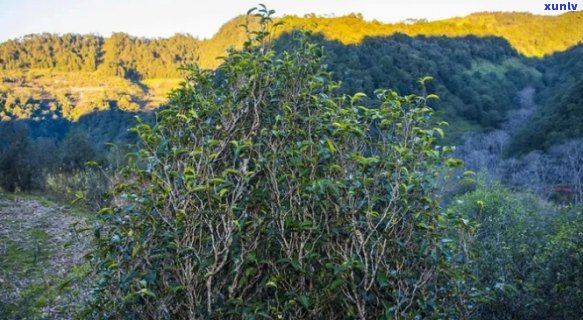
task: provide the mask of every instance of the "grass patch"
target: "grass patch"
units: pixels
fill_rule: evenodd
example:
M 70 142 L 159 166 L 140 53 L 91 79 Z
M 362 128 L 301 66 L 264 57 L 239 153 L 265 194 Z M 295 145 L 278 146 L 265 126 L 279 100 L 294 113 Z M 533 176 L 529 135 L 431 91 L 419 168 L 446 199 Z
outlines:
M 43 247 L 40 242 L 25 243 L 21 243 L 6 239 L 4 240 L 0 240 L 1 251 L 0 260 L 0 268 L 7 276 L 14 277 L 27 277 L 36 275 L 43 270 L 43 267 L 49 257 L 49 250 Z
M 71 305 L 87 294 L 84 282 L 90 269 L 84 261 L 73 261 L 76 251 L 75 247 L 81 243 L 88 234 L 70 235 L 71 228 L 81 228 L 87 215 L 84 209 L 76 206 L 64 204 L 60 201 L 41 194 L 20 193 L 16 194 L 0 193 L 0 319 L 64 319 L 73 318 L 73 312 L 82 306 Z
M 31 237 L 31 238 L 40 243 L 45 244 L 48 239 L 48 235 L 45 230 L 39 229 L 34 229 L 29 232 Z

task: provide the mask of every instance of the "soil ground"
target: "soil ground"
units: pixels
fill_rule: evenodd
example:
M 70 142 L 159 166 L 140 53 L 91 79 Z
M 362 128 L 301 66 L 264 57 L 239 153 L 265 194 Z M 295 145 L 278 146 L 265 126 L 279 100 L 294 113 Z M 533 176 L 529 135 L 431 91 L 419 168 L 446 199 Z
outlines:
M 87 292 L 83 290 L 73 290 L 65 285 L 71 277 L 86 273 L 87 268 L 84 256 L 90 241 L 87 233 L 80 233 L 88 224 L 86 215 L 78 209 L 52 202 L 41 197 L 0 194 L 0 319 L 61 319 L 70 317 L 75 305 L 85 298 L 78 292 Z M 80 281 L 75 281 L 76 287 Z

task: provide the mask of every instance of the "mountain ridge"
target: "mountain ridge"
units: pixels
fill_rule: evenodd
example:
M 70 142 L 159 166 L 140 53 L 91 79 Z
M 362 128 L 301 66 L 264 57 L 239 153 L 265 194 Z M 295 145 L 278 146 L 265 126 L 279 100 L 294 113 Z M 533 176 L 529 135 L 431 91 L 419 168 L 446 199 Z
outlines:
M 336 17 L 324 17 L 313 15 L 298 16 L 290 15 L 275 19 L 276 22 L 283 22 L 283 26 L 274 32 L 277 37 L 296 28 L 322 34 L 327 39 L 339 41 L 344 44 L 355 44 L 361 42 L 365 37 L 388 36 L 399 33 L 415 36 L 420 35 L 457 37 L 470 35 L 483 36 L 498 36 L 504 38 L 520 53 L 528 57 L 540 57 L 567 49 L 583 42 L 583 28 L 578 27 L 583 24 L 583 11 L 573 11 L 554 16 L 540 15 L 522 12 L 477 12 L 466 16 L 430 21 L 418 20 L 414 23 L 401 22 L 397 23 L 383 23 L 375 20 L 367 22 L 359 13 Z M 240 47 L 245 39 L 245 31 L 239 26 L 249 21 L 253 29 L 257 24 L 253 17 L 237 16 L 223 24 L 219 30 L 209 39 L 200 39 L 187 34 L 177 33 L 171 37 L 163 37 L 149 38 L 132 36 L 122 32 L 114 33 L 109 37 L 92 34 L 85 35 L 70 33 L 61 35 L 48 33 L 28 35 L 0 43 L 0 70 L 22 68 L 9 65 L 10 60 L 19 60 L 11 57 L 5 46 L 17 43 L 23 44 L 36 37 L 56 37 L 64 41 L 74 41 L 80 37 L 105 45 L 108 39 L 115 43 L 119 37 L 147 43 L 158 42 L 165 47 L 181 47 L 180 49 L 196 50 L 199 64 L 206 68 L 215 68 L 221 62 L 215 58 L 222 55 L 231 46 Z M 195 62 L 195 58 L 188 56 L 190 62 Z M 190 46 L 184 46 L 187 42 Z

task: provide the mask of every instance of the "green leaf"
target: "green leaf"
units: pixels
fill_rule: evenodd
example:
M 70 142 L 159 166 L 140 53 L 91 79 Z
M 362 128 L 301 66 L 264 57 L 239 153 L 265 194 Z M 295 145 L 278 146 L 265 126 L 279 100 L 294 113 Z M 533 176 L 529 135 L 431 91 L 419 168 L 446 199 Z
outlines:
M 221 198 L 230 191 L 229 190 L 228 188 L 224 188 L 220 190 L 219 195 Z
M 344 284 L 344 280 L 340 279 L 336 279 L 330 284 L 329 289 L 334 290 L 340 286 Z
M 310 300 L 308 296 L 304 295 L 302 295 L 298 297 L 298 299 L 301 304 L 305 309 L 309 309 L 310 304 Z
M 135 245 L 132 250 L 132 258 L 134 258 L 140 253 L 142 248 L 140 244 L 139 243 Z
M 351 97 L 351 104 L 353 104 L 357 101 L 367 96 L 366 94 L 362 92 L 359 92 L 355 94 Z
M 211 184 L 221 184 L 225 182 L 227 180 L 220 178 L 212 178 L 214 179 L 210 179 L 209 182 Z
M 197 192 L 206 191 L 208 190 L 208 187 L 206 186 L 200 186 L 196 187 L 190 190 L 193 192 Z
M 136 293 L 142 296 L 148 296 L 154 298 L 156 298 L 156 295 L 151 291 L 146 288 L 144 288 L 140 290 Z
M 424 76 L 426 77 L 421 78 L 418 82 L 422 84 L 425 84 L 425 82 L 433 80 L 433 77 L 429 76 Z
M 331 153 L 335 153 L 336 149 L 333 142 L 329 139 L 326 139 L 326 142 Z

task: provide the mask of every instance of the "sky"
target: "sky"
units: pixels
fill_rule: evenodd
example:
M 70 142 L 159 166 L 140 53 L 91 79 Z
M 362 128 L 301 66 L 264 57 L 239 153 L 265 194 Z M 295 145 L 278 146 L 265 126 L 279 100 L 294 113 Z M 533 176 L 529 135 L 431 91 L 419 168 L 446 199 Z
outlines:
M 409 18 L 435 20 L 458 16 L 463 16 L 474 12 L 489 11 L 518 11 L 545 14 L 544 3 L 550 1 L 536 0 L 372 0 L 241 0 L 236 1 L 216 0 L 201 1 L 197 0 L 0 0 L 0 41 L 16 38 L 27 34 L 47 32 L 54 33 L 93 33 L 108 36 L 113 32 L 124 32 L 135 36 L 154 37 L 167 37 L 177 33 L 187 33 L 200 38 L 208 38 L 218 31 L 223 23 L 255 6 L 260 2 L 277 11 L 277 15 L 291 14 L 300 15 L 311 13 L 319 15 L 334 15 L 338 16 L 350 13 L 362 13 L 365 19 L 386 22 L 398 22 Z

